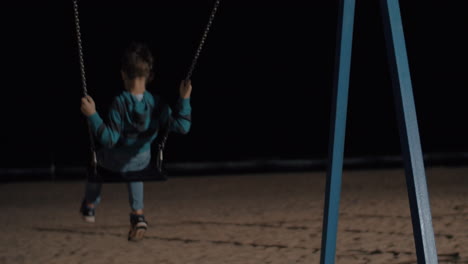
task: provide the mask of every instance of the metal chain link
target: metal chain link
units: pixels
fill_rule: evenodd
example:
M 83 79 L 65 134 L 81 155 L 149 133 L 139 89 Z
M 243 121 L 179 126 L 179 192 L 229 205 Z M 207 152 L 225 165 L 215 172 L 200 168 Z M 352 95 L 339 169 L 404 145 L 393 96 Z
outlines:
M 196 64 L 202 49 L 205 42 L 216 13 L 220 2 L 220 0 L 216 0 L 210 16 L 209 19 L 208 23 L 202 36 L 202 38 L 198 47 L 196 51 L 195 55 L 193 59 L 187 75 L 185 79 L 185 80 L 189 80 L 191 77 Z
M 81 33 L 79 19 L 78 5 L 77 0 L 73 0 L 74 10 L 75 22 L 77 39 L 79 60 L 81 73 L 82 87 L 84 96 L 88 96 L 86 80 L 84 60 L 82 45 L 81 37 Z M 91 127 L 88 122 L 88 130 L 90 142 L 91 156 L 92 154 L 91 160 L 91 164 L 94 170 L 96 170 L 97 161 L 97 157 L 96 155 L 94 138 L 91 129 Z
M 208 21 L 207 25 L 203 34 L 200 42 L 186 76 L 185 81 L 188 81 L 191 77 L 202 49 L 205 42 L 213 21 L 219 5 L 220 1 L 221 0 L 216 0 Z M 163 135 L 163 137 L 159 144 L 158 157 L 158 167 L 161 163 L 162 165 L 163 157 L 163 153 L 166 143 L 170 130 L 171 123 L 171 119 L 169 117 L 168 127 Z
M 77 40 L 80 66 L 82 83 L 83 92 L 86 97 L 88 95 L 85 71 L 84 60 L 82 44 L 81 37 L 81 32 L 80 27 L 79 16 L 78 5 L 77 0 L 73 0 L 74 10 L 75 21 Z

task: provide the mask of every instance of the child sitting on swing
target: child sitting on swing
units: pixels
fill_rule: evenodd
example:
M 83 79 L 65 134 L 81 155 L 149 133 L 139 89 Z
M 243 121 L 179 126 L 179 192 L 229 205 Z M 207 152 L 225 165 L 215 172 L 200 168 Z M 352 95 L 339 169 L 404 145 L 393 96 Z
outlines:
M 110 171 L 117 172 L 139 171 L 144 169 L 150 164 L 151 156 L 151 144 L 158 135 L 158 130 L 170 123 L 170 131 L 185 134 L 189 131 L 191 124 L 191 114 L 190 97 L 192 89 L 191 81 L 182 81 L 179 88 L 180 97 L 174 112 L 167 104 L 163 104 L 158 96 L 152 94 L 146 90 L 146 84 L 152 80 L 153 58 L 149 48 L 143 43 L 132 43 L 125 51 L 122 58 L 121 73 L 124 89 L 114 100 L 109 110 L 108 120 L 104 121 L 96 111 L 95 103 L 90 96 L 86 96 L 81 99 L 81 111 L 87 118 L 93 136 L 102 147 L 97 153 L 97 159 L 100 166 Z M 139 240 L 143 237 L 148 225 L 143 213 L 143 182 L 127 182 L 129 201 L 131 210 L 130 215 L 131 228 L 128 236 L 128 240 Z M 84 197 L 80 209 L 84 222 L 95 222 L 95 208 L 100 203 L 102 183 L 87 182 Z

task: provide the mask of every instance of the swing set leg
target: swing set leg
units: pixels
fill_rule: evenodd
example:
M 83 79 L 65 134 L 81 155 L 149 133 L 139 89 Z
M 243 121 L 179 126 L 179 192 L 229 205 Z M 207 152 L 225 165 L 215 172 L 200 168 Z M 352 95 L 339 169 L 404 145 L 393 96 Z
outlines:
M 346 124 L 351 57 L 355 4 L 355 0 L 342 0 L 340 2 L 336 53 L 335 70 L 335 77 L 333 87 L 333 91 L 331 115 L 331 121 L 329 151 L 329 161 L 327 175 L 326 187 L 321 250 L 321 263 L 324 264 L 334 263 L 335 259 L 336 243 L 341 185 Z
M 400 138 L 404 161 L 407 185 L 418 264 L 434 264 L 438 263 L 425 173 L 416 114 L 402 24 L 398 0 L 381 0 L 381 7 L 394 94 L 396 113 L 399 126 Z M 350 67 L 355 0 L 341 0 L 340 5 L 338 27 L 338 42 L 337 40 L 335 79 L 333 90 L 329 153 L 329 161 L 326 184 L 321 253 L 321 264 L 335 264 L 336 245 L 343 160 Z
M 418 264 L 438 263 L 428 194 L 423 157 L 420 141 L 417 118 L 410 75 L 409 65 L 407 56 L 402 21 L 398 0 L 381 0 L 381 7 L 387 47 L 388 57 L 392 80 L 395 101 L 395 105 L 399 128 L 401 146 L 403 154 L 405 168 L 407 188 L 409 199 Z

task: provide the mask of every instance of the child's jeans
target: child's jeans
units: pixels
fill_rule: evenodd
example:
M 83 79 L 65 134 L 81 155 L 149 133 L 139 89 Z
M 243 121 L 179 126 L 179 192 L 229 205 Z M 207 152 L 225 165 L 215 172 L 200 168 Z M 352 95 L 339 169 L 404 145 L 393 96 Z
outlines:
M 129 171 L 138 171 L 147 167 L 151 159 L 151 153 L 149 150 L 141 153 L 136 154 L 108 149 L 104 148 L 97 152 L 100 165 L 109 170 L 122 172 Z M 130 206 L 132 210 L 138 210 L 143 209 L 143 182 L 128 182 L 127 184 L 128 194 Z M 100 204 L 101 196 L 102 183 L 95 183 L 87 182 L 86 186 L 85 197 L 86 201 L 95 205 Z
M 132 210 L 138 210 L 143 209 L 143 182 L 127 182 L 128 195 L 130 206 Z M 92 203 L 96 206 L 98 205 L 101 199 L 101 195 L 102 183 L 86 182 L 85 198 L 87 202 Z

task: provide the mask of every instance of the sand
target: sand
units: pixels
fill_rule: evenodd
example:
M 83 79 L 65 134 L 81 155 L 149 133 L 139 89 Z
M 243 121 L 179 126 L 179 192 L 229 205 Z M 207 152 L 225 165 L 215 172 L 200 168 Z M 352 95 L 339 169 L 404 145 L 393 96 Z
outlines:
M 78 211 L 84 185 L 82 181 L 29 182 L 0 184 L 0 263 L 45 263 L 49 264 L 100 263 L 130 264 L 135 263 L 175 263 L 179 264 L 202 263 L 237 263 L 241 264 L 260 263 L 319 263 L 325 177 L 325 172 L 306 172 L 184 177 L 173 178 L 166 182 L 146 182 L 145 187 L 145 214 L 150 226 L 144 241 L 128 243 L 126 236 L 129 227 L 127 194 L 125 184 L 106 184 L 103 189 L 103 201 L 97 210 L 96 223 L 90 224 L 82 222 Z M 381 170 L 345 171 L 343 178 L 336 263 L 350 264 L 357 263 L 416 263 L 416 257 L 404 173 L 401 169 Z M 468 168 L 435 167 L 426 169 L 439 263 L 468 263 Z

